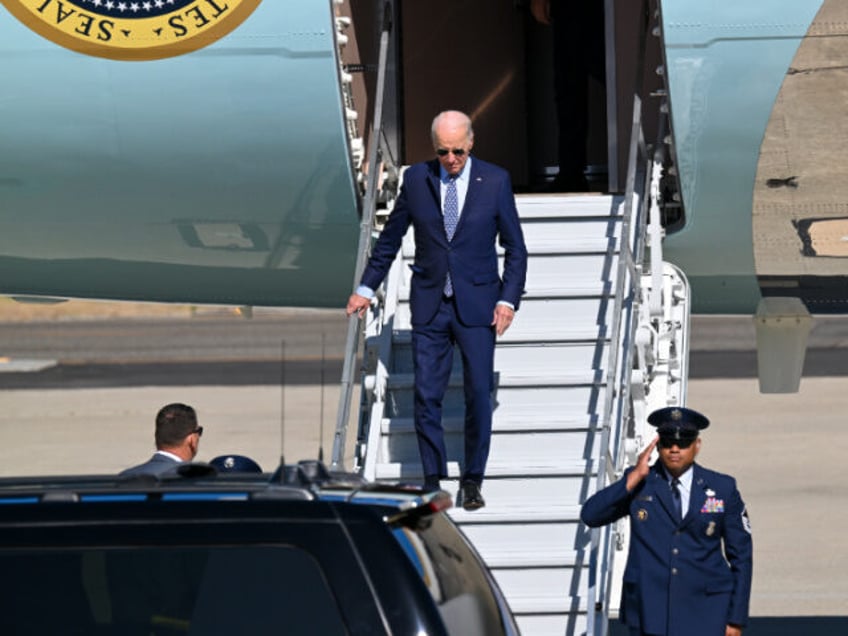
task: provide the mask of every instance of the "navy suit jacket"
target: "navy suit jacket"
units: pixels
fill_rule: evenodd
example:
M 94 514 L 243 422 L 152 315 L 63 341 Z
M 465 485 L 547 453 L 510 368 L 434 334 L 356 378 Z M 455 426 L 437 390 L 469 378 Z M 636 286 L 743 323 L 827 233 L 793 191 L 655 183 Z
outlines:
M 665 474 L 658 461 L 643 481 L 631 493 L 626 490 L 626 476 L 592 496 L 583 505 L 580 518 L 590 527 L 605 525 L 627 515 L 630 519 L 630 547 L 622 585 L 621 618 L 628 626 L 641 629 L 643 633 L 695 636 L 724 635 L 726 623 L 745 626 L 747 622 L 752 576 L 752 536 L 745 506 L 733 478 L 695 464 L 688 510 L 681 521 L 675 519 L 671 490 Z
M 119 475 L 121 477 L 133 476 L 146 474 L 153 475 L 160 475 L 168 471 L 173 469 L 181 463 L 167 456 L 157 453 L 146 462 L 122 471 Z
M 426 325 L 434 316 L 440 304 L 447 274 L 450 270 L 459 319 L 467 326 L 486 326 L 492 323 L 495 305 L 500 300 L 508 301 L 518 309 L 526 278 L 527 253 L 508 173 L 503 169 L 474 157 L 471 162 L 468 190 L 453 239 L 449 242 L 446 235 L 441 207 L 439 162 L 435 160 L 413 165 L 405 172 L 403 185 L 393 210 L 375 245 L 360 283 L 376 290 L 386 276 L 410 224 L 414 227 L 415 255 L 412 271 L 410 306 L 412 325 Z M 503 277 L 499 275 L 496 243 L 498 239 L 505 250 Z

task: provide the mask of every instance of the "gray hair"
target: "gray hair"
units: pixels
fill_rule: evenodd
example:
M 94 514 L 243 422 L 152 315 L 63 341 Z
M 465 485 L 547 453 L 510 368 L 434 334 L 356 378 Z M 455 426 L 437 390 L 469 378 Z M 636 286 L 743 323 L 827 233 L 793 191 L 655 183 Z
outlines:
M 452 119 L 459 125 L 464 125 L 466 129 L 466 136 L 469 141 L 473 141 L 474 135 L 471 119 L 464 112 L 453 110 L 441 111 L 433 120 L 431 127 L 431 138 L 434 145 L 437 143 L 436 136 L 436 130 L 439 124 L 445 119 Z

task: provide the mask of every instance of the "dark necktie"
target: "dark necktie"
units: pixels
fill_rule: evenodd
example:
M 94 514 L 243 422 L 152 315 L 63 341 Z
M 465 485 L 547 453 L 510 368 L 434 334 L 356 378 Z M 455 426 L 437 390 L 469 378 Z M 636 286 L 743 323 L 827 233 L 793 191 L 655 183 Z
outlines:
M 682 519 L 682 511 L 681 494 L 679 488 L 680 482 L 678 478 L 674 478 L 671 483 L 672 496 L 677 519 L 680 520 Z
M 451 241 L 454 235 L 458 222 L 459 213 L 456 180 L 456 176 L 450 176 L 446 184 L 443 216 L 445 229 L 448 240 Z M 444 294 L 449 297 L 453 295 L 453 288 L 449 272 L 445 281 Z

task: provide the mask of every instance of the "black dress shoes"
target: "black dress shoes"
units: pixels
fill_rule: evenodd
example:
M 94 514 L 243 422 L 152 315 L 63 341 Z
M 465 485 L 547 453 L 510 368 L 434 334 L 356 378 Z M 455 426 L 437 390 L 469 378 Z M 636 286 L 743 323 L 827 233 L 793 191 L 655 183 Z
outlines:
M 423 488 L 426 492 L 435 492 L 441 490 L 440 481 L 439 476 L 425 476 Z
M 462 485 L 462 507 L 468 511 L 480 509 L 485 506 L 485 501 L 481 493 L 481 485 L 474 482 L 464 482 Z

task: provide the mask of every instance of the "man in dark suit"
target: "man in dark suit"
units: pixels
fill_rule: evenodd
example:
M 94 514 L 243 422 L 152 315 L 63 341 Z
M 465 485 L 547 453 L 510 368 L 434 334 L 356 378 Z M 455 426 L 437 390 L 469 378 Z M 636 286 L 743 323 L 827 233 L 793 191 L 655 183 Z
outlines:
M 658 428 L 658 435 L 639 456 L 636 466 L 627 470 L 621 479 L 590 497 L 583 505 L 580 518 L 590 527 L 605 525 L 625 516 L 630 518 L 630 548 L 623 579 L 620 617 L 634 635 L 683 636 L 739 636 L 747 622 L 752 578 L 752 543 L 751 528 L 746 509 L 733 477 L 704 468 L 694 462 L 701 445 L 699 431 L 709 425 L 707 418 L 692 409 L 669 407 L 651 413 L 647 421 Z M 650 453 L 658 446 L 659 461 L 649 466 Z
M 606 131 L 606 116 L 602 98 L 600 108 L 590 105 L 590 84 L 605 93 L 606 76 L 605 69 L 605 20 L 603 0 L 584 0 L 577 2 L 562 0 L 530 0 L 530 12 L 538 22 L 553 27 L 554 77 L 558 131 L 558 157 L 559 171 L 552 185 L 555 192 L 581 192 L 590 189 L 586 176 L 589 130 Z M 605 135 L 595 143 L 600 147 L 606 146 Z
M 179 403 L 172 403 L 161 408 L 156 417 L 155 426 L 155 440 L 157 451 L 148 461 L 120 472 L 121 477 L 144 475 L 160 475 L 173 469 L 179 464 L 193 460 L 197 453 L 200 439 L 204 427 L 198 426 L 195 410 L 190 406 Z
M 410 299 L 415 387 L 415 424 L 426 488 L 437 489 L 447 474 L 447 460 L 442 423 L 442 406 L 451 370 L 454 344 L 458 345 L 463 361 L 465 406 L 465 449 L 461 480 L 463 508 L 471 511 L 485 505 L 481 492 L 490 445 L 495 337 L 507 331 L 518 308 L 526 277 L 527 253 L 508 172 L 470 155 L 474 139 L 470 118 L 458 111 L 444 111 L 435 118 L 430 131 L 437 159 L 411 166 L 406 172 L 397 202 L 376 244 L 357 290 L 348 301 L 346 314 L 363 313 L 389 270 L 409 226 L 414 228 L 415 247 Z M 496 245 L 498 241 L 505 251 L 503 274 L 499 275 Z

